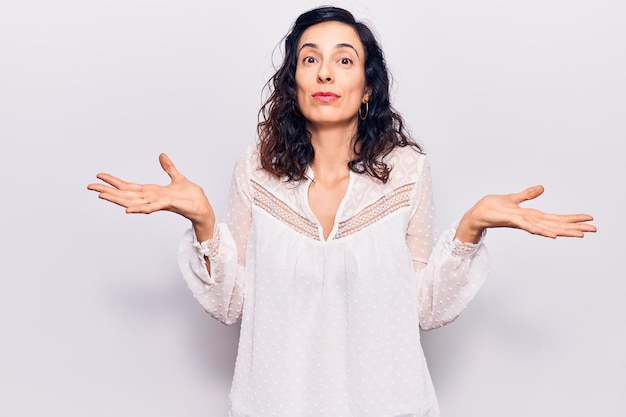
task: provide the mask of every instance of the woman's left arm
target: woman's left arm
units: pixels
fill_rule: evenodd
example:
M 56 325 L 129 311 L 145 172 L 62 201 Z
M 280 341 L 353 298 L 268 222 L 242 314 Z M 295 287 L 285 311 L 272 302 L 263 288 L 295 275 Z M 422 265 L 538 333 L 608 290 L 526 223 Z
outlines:
M 564 215 L 544 213 L 538 210 L 519 207 L 521 203 L 538 197 L 543 191 L 543 187 L 539 186 L 529 188 L 517 194 L 501 195 L 488 195 L 477 202 L 471 209 L 466 212 L 458 224 L 448 229 L 436 240 L 434 232 L 434 214 L 429 165 L 424 162 L 417 187 L 420 197 L 407 229 L 406 240 L 416 274 L 416 289 L 420 326 L 424 330 L 433 329 L 454 321 L 474 297 L 484 282 L 489 272 L 489 254 L 482 241 L 488 228 L 503 227 L 517 228 L 538 235 L 554 238 L 561 236 L 583 237 L 585 232 L 595 232 L 596 228 L 587 222 L 592 220 L 592 216 L 585 214 L 576 214 Z

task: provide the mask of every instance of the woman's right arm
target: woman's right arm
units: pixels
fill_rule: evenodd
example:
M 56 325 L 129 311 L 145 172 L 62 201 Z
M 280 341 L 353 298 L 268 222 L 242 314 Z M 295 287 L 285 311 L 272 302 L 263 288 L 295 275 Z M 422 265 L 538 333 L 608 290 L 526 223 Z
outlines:
M 99 193 L 98 197 L 126 208 L 126 213 L 139 213 L 148 214 L 158 211 L 171 211 L 190 220 L 192 227 L 185 235 L 179 251 L 179 266 L 188 285 L 199 302 L 213 317 L 226 324 L 233 324 L 240 318 L 243 301 L 243 285 L 245 257 L 245 242 L 250 221 L 250 205 L 244 189 L 240 187 L 241 179 L 236 175 L 231 186 L 230 201 L 227 219 L 227 224 L 217 224 L 213 210 L 202 188 L 185 178 L 165 154 L 160 154 L 159 159 L 162 168 L 169 176 L 172 182 L 165 186 L 153 184 L 141 184 L 131 183 L 105 173 L 98 174 L 97 178 L 104 182 L 89 184 L 88 189 Z M 239 164 L 236 173 L 242 173 L 245 181 L 246 164 Z

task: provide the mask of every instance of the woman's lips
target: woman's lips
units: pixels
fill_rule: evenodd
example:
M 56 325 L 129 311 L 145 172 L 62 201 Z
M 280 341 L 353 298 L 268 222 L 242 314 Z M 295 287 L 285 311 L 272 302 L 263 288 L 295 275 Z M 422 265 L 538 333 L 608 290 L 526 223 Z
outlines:
M 313 97 L 318 101 L 326 103 L 331 102 L 339 98 L 340 97 L 336 94 L 329 92 L 318 92 L 313 95 Z

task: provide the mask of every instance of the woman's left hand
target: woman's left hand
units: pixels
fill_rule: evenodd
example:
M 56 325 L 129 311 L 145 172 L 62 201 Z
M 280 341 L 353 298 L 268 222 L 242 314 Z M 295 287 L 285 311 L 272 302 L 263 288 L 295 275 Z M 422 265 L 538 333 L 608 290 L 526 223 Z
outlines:
M 488 195 L 479 200 L 463 217 L 457 229 L 455 237 L 464 242 L 477 243 L 483 231 L 488 228 L 506 227 L 520 229 L 536 235 L 554 238 L 561 236 L 582 238 L 586 232 L 596 232 L 596 227 L 588 223 L 593 220 L 593 216 L 586 214 L 555 214 L 547 213 L 531 208 L 523 208 L 519 206 L 523 202 L 534 199 L 543 193 L 544 189 L 540 184 L 526 189 L 519 193 L 503 195 Z

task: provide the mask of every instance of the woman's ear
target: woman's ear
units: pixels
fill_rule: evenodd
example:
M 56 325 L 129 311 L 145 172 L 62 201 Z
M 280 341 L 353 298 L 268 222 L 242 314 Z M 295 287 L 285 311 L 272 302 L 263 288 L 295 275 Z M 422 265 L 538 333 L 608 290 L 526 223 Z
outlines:
M 372 90 L 371 87 L 367 86 L 365 89 L 365 90 L 362 101 L 364 103 L 369 101 L 371 94 Z

